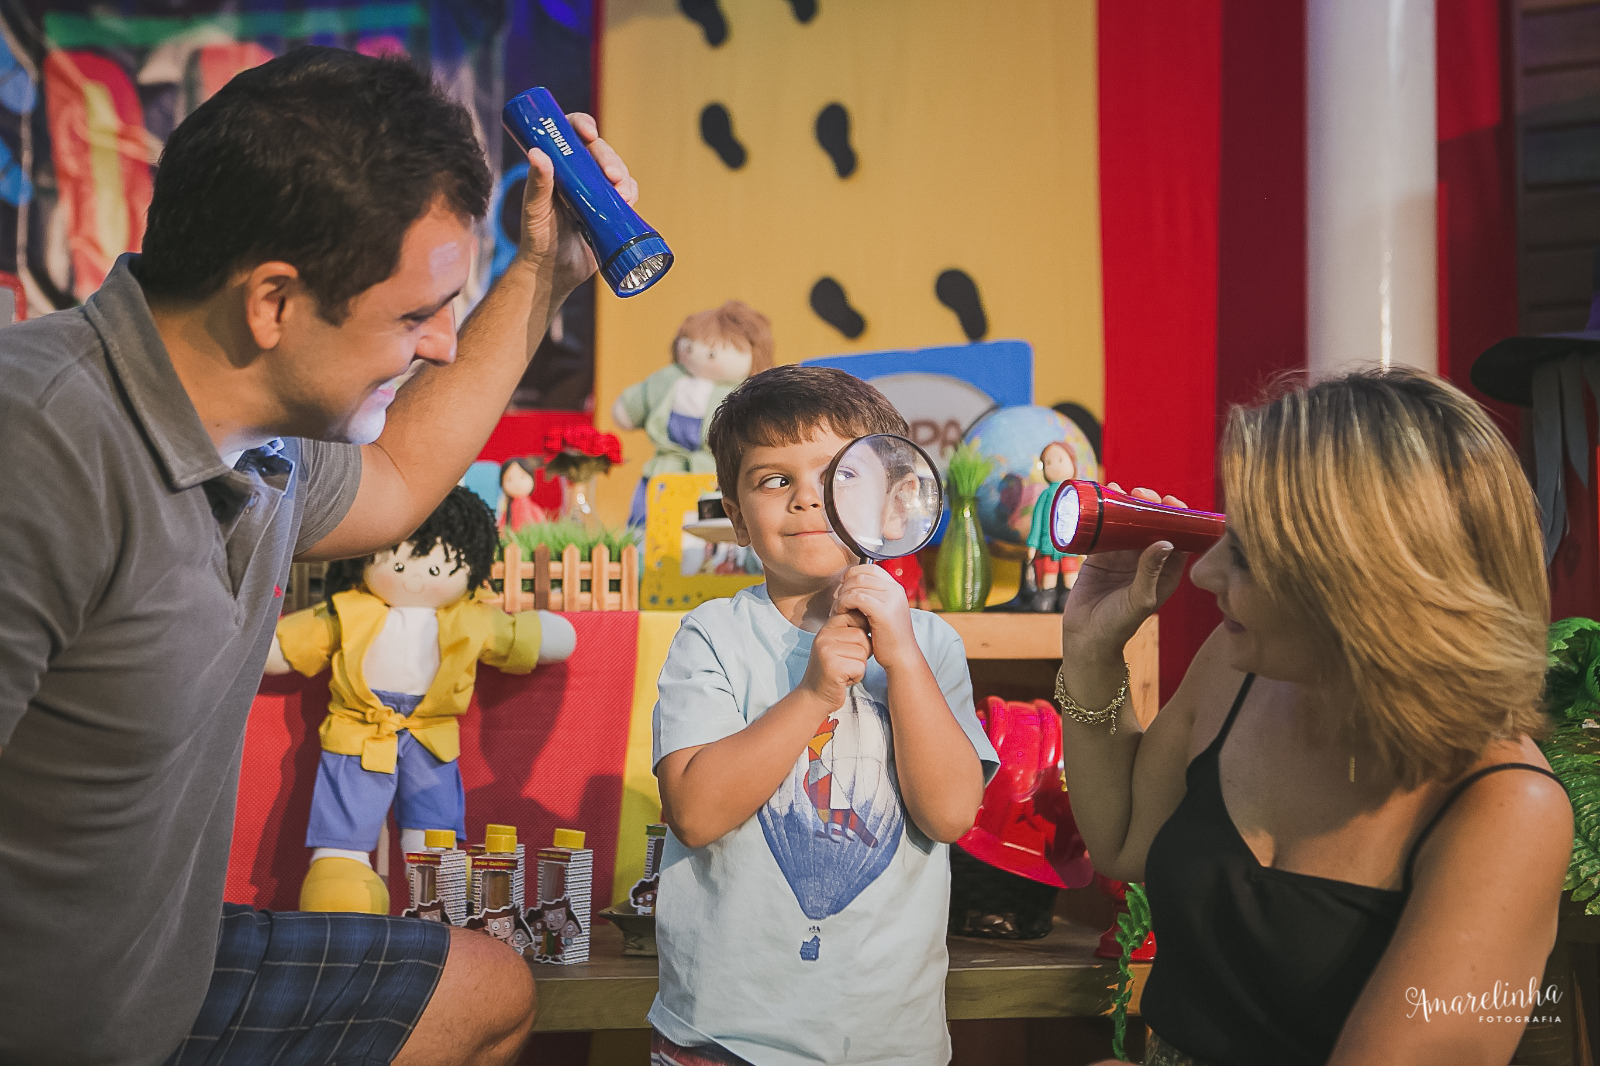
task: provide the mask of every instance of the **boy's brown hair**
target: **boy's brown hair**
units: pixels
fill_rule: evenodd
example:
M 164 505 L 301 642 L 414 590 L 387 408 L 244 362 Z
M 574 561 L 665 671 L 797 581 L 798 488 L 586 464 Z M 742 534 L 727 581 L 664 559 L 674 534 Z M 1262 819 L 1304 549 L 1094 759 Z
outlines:
M 752 375 L 727 396 L 713 417 L 707 436 L 707 446 L 715 458 L 718 484 L 725 497 L 737 500 L 738 480 L 745 451 L 756 446 L 775 447 L 807 440 L 824 428 L 842 437 L 851 438 L 876 433 L 910 434 L 906 421 L 876 388 L 849 373 L 835 368 L 783 365 Z
M 672 356 L 674 362 L 680 361 L 682 347 L 685 341 L 696 341 L 708 345 L 727 343 L 745 348 L 752 356 L 751 375 L 770 369 L 774 364 L 774 342 L 770 322 L 767 317 L 741 301 L 728 299 L 721 307 L 691 314 L 682 323 L 673 343 Z

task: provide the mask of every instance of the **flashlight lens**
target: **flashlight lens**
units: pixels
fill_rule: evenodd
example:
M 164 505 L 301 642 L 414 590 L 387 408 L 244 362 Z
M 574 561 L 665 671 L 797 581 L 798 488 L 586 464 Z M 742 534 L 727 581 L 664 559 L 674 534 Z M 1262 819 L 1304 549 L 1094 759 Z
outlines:
M 645 288 L 653 277 L 670 262 L 670 256 L 663 254 L 657 254 L 649 257 L 629 272 L 619 284 L 619 289 L 624 292 L 633 292 Z
M 1057 497 L 1052 522 L 1052 538 L 1057 546 L 1070 544 L 1077 532 L 1080 515 L 1081 505 L 1076 486 L 1068 486 L 1066 490 L 1061 492 Z

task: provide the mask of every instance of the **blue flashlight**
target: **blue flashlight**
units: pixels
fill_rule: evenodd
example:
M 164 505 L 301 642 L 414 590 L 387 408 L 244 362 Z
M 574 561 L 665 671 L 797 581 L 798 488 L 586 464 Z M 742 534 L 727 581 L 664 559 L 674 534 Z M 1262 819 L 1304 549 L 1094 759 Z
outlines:
M 544 87 L 536 87 L 519 94 L 503 107 L 503 126 L 524 151 L 537 147 L 553 160 L 556 190 L 575 218 L 597 261 L 602 276 L 618 297 L 629 297 L 642 292 L 663 277 L 673 262 L 673 253 L 659 234 L 647 225 L 616 191 L 589 151 L 585 148 L 552 95 Z

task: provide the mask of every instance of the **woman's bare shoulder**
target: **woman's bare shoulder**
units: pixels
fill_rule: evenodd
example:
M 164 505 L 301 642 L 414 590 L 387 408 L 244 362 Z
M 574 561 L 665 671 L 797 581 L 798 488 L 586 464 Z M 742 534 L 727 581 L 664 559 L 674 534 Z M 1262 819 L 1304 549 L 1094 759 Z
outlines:
M 1512 767 L 1519 765 L 1549 770 L 1549 764 L 1533 740 L 1524 737 L 1496 742 L 1486 749 L 1449 790 L 1464 786 L 1439 819 L 1434 838 L 1473 840 L 1535 851 L 1562 852 L 1570 845 L 1572 833 L 1572 809 L 1563 784 L 1545 774 Z M 1429 850 L 1447 851 L 1430 839 L 1418 857 L 1422 861 Z M 1509 766 L 1474 779 L 1472 775 L 1495 766 Z
M 1219 625 L 1209 636 L 1196 653 L 1181 683 L 1161 712 L 1162 717 L 1172 715 L 1172 724 L 1188 726 L 1188 759 L 1200 753 L 1215 739 L 1244 681 L 1245 675 L 1227 664 L 1222 633 Z

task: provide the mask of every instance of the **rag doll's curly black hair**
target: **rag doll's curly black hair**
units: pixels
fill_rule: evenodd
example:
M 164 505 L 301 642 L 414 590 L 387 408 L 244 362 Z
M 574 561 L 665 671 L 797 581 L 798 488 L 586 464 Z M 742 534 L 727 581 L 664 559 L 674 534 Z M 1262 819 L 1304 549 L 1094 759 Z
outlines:
M 405 539 L 412 544 L 413 555 L 425 555 L 442 543 L 448 556 L 467 568 L 469 594 L 488 580 L 498 545 L 498 534 L 495 515 L 478 495 L 459 484 L 411 536 Z M 330 598 L 337 593 L 362 586 L 364 572 L 375 556 L 370 555 L 360 558 L 337 561 L 329 565 L 324 580 L 324 594 Z

